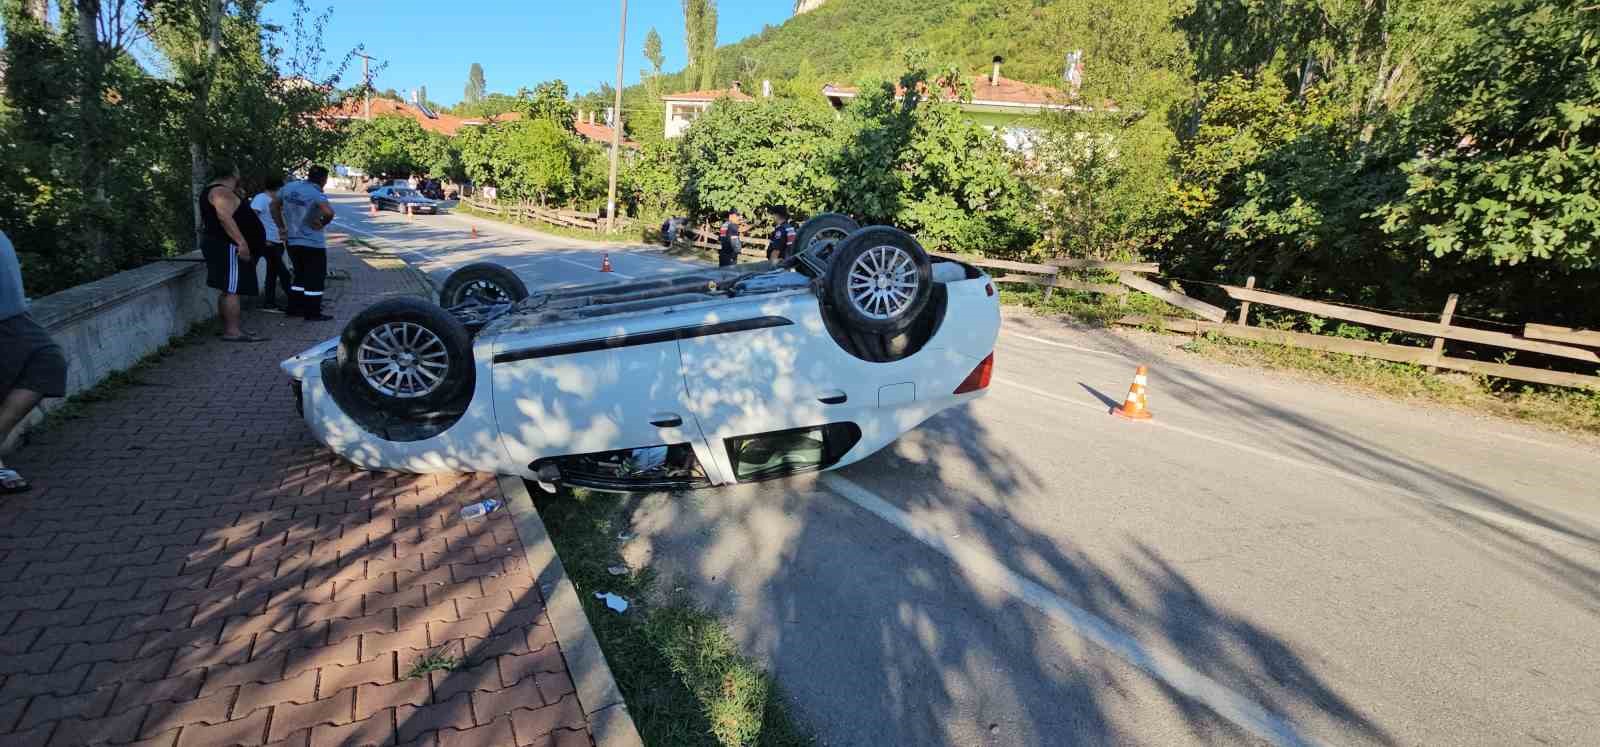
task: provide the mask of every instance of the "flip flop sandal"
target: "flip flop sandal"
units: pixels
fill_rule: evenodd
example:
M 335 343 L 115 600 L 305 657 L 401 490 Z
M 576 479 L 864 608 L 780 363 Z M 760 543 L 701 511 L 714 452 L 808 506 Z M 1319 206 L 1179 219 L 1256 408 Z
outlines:
M 255 343 L 268 341 L 270 338 L 259 336 L 248 332 L 235 337 L 222 336 L 221 340 L 225 342 L 240 343 Z
M 28 492 L 32 485 L 13 469 L 0 468 L 0 495 L 13 495 Z

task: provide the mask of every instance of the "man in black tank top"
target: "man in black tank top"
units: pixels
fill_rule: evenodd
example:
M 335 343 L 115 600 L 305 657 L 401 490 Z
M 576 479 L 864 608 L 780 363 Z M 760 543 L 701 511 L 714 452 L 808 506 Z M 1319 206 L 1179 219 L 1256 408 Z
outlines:
M 253 245 L 265 244 L 265 234 L 259 220 L 237 193 L 239 177 L 236 166 L 231 161 L 217 160 L 212 163 L 208 183 L 201 193 L 199 204 L 202 227 L 201 249 L 208 268 L 208 285 L 218 290 L 218 311 L 223 323 L 223 340 L 231 342 L 258 342 L 267 339 L 244 331 L 241 327 L 240 295 L 257 296 L 258 289 L 249 233 L 251 228 L 260 233 Z

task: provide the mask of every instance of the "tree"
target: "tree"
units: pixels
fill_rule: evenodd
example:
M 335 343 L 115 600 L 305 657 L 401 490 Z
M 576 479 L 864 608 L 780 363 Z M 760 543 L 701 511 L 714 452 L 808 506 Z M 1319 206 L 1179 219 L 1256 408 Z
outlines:
M 580 150 L 576 137 L 552 119 L 544 117 L 531 118 L 470 128 L 457 136 L 463 170 L 476 183 L 495 186 L 509 199 L 533 199 L 543 204 L 550 200 L 564 200 L 576 197 Z
M 651 220 L 672 214 L 680 207 L 679 194 L 685 179 L 682 173 L 682 160 L 679 155 L 677 142 L 658 139 L 643 146 L 639 152 L 625 162 L 619 176 L 620 200 L 625 204 L 632 204 L 637 214 Z
M 681 201 L 696 216 L 708 216 L 731 209 L 759 218 L 767 206 L 781 203 L 802 214 L 825 211 L 837 186 L 831 173 L 819 166 L 833 160 L 832 116 L 790 101 L 771 99 L 753 103 L 723 102 L 715 104 L 686 131 L 677 155 L 683 160 Z M 659 206 L 669 202 L 664 195 L 645 200 Z M 653 157 L 665 157 L 667 150 L 652 151 Z
M 653 26 L 648 32 L 645 38 L 643 50 L 644 57 L 651 63 L 653 75 L 660 75 L 665 61 L 662 49 L 662 40 Z
M 683 0 L 685 23 L 685 44 L 687 59 L 688 84 L 703 89 L 711 88 L 715 84 L 716 60 L 717 9 L 714 0 Z
M 699 62 L 699 80 L 696 87 L 703 90 L 714 88 L 716 84 L 717 62 L 717 33 L 718 15 L 715 0 L 705 0 L 705 8 L 702 18 L 702 27 L 698 40 L 700 46 L 697 58 Z
M 480 63 L 474 62 L 470 68 L 468 81 L 465 88 L 463 99 L 463 105 L 476 105 L 482 101 L 486 92 L 486 85 L 483 68 Z
M 568 88 L 564 81 L 558 79 L 540 83 L 532 89 L 520 89 L 517 96 L 523 103 L 522 112 L 530 119 L 546 119 L 569 131 L 574 131 L 575 109 L 570 101 Z
M 1512 0 L 1489 7 L 1472 20 L 1476 33 L 1428 72 L 1432 86 L 1411 122 L 1420 154 L 1405 164 L 1407 195 L 1384 210 L 1386 228 L 1393 234 L 1418 241 L 1434 256 L 1458 255 L 1508 265 L 1537 261 L 1568 270 L 1600 269 L 1600 120 L 1600 14 L 1572 0 Z
M 918 95 L 917 91 L 946 90 L 957 81 L 950 70 L 933 77 L 914 54 L 908 56 L 909 70 L 901 77 L 899 89 L 909 92 L 896 100 L 896 86 L 887 83 L 865 86 L 837 124 L 835 156 L 827 167 L 837 187 L 832 204 L 869 222 L 892 224 L 913 232 L 930 248 L 1014 255 L 1030 246 L 1036 238 L 1034 195 L 1016 173 L 1017 165 L 998 136 L 966 118 L 954 102 Z
M 343 147 L 339 149 L 337 157 L 341 163 L 360 169 L 370 175 L 407 176 L 414 174 L 448 175 L 459 170 L 449 142 L 443 135 L 427 131 L 413 118 L 399 115 L 382 115 L 369 120 L 358 120 L 351 123 Z

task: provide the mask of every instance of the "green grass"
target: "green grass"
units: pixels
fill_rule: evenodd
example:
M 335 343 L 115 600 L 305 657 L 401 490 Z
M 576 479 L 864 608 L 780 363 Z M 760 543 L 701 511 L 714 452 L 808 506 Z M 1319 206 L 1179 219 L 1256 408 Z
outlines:
M 810 745 L 812 741 L 789 715 L 770 676 L 738 650 L 737 644 L 715 617 L 678 595 L 659 595 L 655 575 L 647 569 L 616 577 L 607 568 L 620 563 L 618 535 L 623 496 L 579 490 L 575 495 L 549 496 L 534 488 L 535 500 L 564 564 L 585 605 L 586 612 L 646 745 Z M 627 599 L 631 605 L 625 614 L 615 613 L 593 596 L 598 592 L 613 592 Z
M 415 660 L 406 675 L 406 679 L 414 679 L 426 677 L 428 673 L 436 671 L 445 672 L 451 671 L 459 667 L 463 662 L 459 659 L 436 652 L 432 652 Z
M 1523 384 L 1495 378 L 1450 372 L 1435 372 L 1422 365 L 1392 362 L 1206 334 L 1184 345 L 1182 349 L 1210 359 L 1241 366 L 1302 372 L 1324 381 L 1331 381 L 1415 403 L 1433 403 L 1546 426 L 1564 431 L 1600 435 L 1600 391 Z
M 1110 326 L 1125 316 L 1134 315 L 1187 317 L 1191 315 L 1156 298 L 1143 293 L 1132 292 L 1120 297 L 1112 295 L 1057 289 L 1046 300 L 1043 288 L 1016 284 L 998 284 L 1002 304 L 1027 307 L 1040 313 L 1066 316 L 1083 323 L 1099 326 Z

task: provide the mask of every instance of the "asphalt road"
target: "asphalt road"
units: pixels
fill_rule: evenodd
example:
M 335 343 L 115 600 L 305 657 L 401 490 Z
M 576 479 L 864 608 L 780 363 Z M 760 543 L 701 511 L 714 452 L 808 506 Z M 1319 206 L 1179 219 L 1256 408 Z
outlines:
M 1414 405 L 1209 362 L 1176 350 L 1177 338 L 1080 328 L 1008 312 L 991 393 L 968 408 L 943 413 L 870 460 L 824 476 L 631 501 L 630 563 L 651 569 L 724 617 L 748 652 L 767 663 L 799 715 L 827 745 L 1286 744 L 1598 744 L 1600 739 L 1600 460 L 1596 445 L 1510 423 Z M 470 260 L 504 260 L 532 282 L 593 282 L 601 251 L 626 275 L 666 272 L 681 264 L 658 254 L 601 247 L 477 222 L 480 239 L 468 238 L 469 220 L 459 216 L 366 218 L 340 199 L 341 226 L 373 236 L 436 276 Z M 1107 415 L 1139 362 L 1151 365 L 1152 423 L 1130 423 Z

